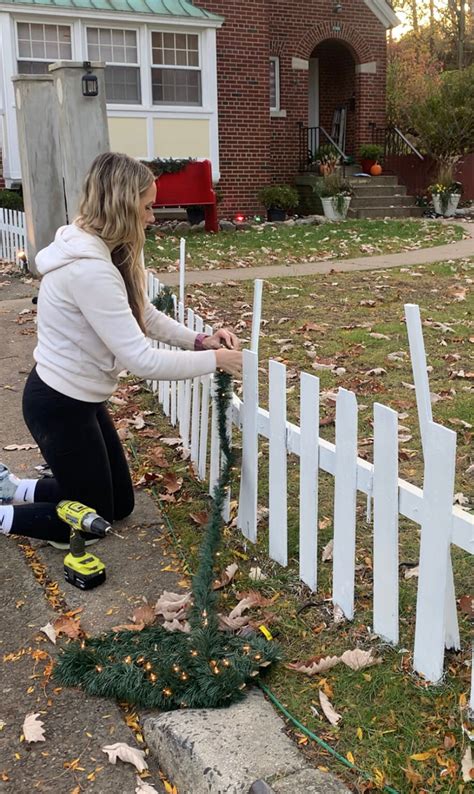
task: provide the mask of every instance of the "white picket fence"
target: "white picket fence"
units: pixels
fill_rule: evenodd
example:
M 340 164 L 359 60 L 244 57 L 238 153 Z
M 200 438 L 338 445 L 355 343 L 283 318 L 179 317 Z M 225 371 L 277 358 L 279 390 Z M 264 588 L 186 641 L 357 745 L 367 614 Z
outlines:
M 288 561 L 287 481 L 288 454 L 300 457 L 299 520 L 299 576 L 313 590 L 317 589 L 318 559 L 318 487 L 319 469 L 334 476 L 333 602 L 349 620 L 354 616 L 356 525 L 356 492 L 366 494 L 368 519 L 373 523 L 373 632 L 391 643 L 399 644 L 399 569 L 398 528 L 399 514 L 421 526 L 421 534 L 413 668 L 434 683 L 443 677 L 444 648 L 460 648 L 460 643 L 449 545 L 454 544 L 468 552 L 474 553 L 474 516 L 453 504 L 456 448 L 456 433 L 432 421 L 423 341 L 418 306 L 406 306 L 406 312 L 425 463 L 423 490 L 398 477 L 398 417 L 395 411 L 378 403 L 374 404 L 373 464 L 357 456 L 357 395 L 341 388 L 336 397 L 335 444 L 319 437 L 320 382 L 315 375 L 300 373 L 300 413 L 299 426 L 286 419 L 286 367 L 277 361 L 269 361 L 269 410 L 259 407 L 257 353 L 262 282 L 256 282 L 251 350 L 243 351 L 243 399 L 234 394 L 229 419 L 229 430 L 234 424 L 242 432 L 242 461 L 237 525 L 251 543 L 257 540 L 258 469 L 258 437 L 269 440 L 269 557 L 285 567 Z M 210 494 L 218 478 L 220 455 L 211 375 L 189 381 L 152 383 L 164 412 L 174 426 L 177 422 L 184 446 L 190 449 L 190 456 L 200 478 L 205 479 L 209 471 Z M 192 310 L 187 310 L 186 325 L 197 331 L 212 331 Z M 154 298 L 162 288 L 157 278 L 148 274 L 149 296 Z M 183 322 L 184 306 L 179 302 L 176 315 Z M 470 706 L 474 710 L 474 673 Z M 210 410 L 212 415 L 209 441 L 208 432 Z
M 26 240 L 26 221 L 24 212 L 0 208 L 0 259 L 12 262 L 16 262 L 18 252 L 26 252 L 27 241 Z

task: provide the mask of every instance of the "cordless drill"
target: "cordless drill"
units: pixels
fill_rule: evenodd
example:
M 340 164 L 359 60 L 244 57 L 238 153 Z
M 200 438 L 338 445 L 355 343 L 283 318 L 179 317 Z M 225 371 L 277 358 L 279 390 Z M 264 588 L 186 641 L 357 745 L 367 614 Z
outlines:
M 102 538 L 112 530 L 110 523 L 98 515 L 94 510 L 79 502 L 64 500 L 57 505 L 57 514 L 70 528 L 70 551 L 64 559 L 64 573 L 66 581 L 83 590 L 92 589 L 105 581 L 106 576 L 104 563 L 96 556 L 85 551 L 85 535 L 89 534 L 97 538 Z

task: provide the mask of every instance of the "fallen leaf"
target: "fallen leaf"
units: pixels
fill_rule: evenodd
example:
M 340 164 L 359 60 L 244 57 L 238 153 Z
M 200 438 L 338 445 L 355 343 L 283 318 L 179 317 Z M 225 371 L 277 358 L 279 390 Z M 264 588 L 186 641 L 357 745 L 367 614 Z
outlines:
M 388 340 L 391 338 L 390 337 L 382 333 L 371 332 L 370 334 L 369 332 L 369 336 L 376 339 L 383 339 Z
M 461 492 L 454 494 L 453 504 L 455 504 L 464 505 L 469 504 L 469 498 L 465 496 L 462 492 Z
M 436 755 L 437 748 L 432 748 L 429 750 L 424 752 L 412 754 L 409 758 L 413 760 L 422 762 L 427 760 Z
M 261 581 L 267 579 L 267 576 L 261 571 L 260 567 L 257 566 L 255 567 L 250 568 L 249 574 L 249 578 L 253 581 Z
M 182 443 L 180 438 L 178 437 L 171 437 L 167 438 L 161 438 L 160 441 L 165 444 L 169 446 L 174 446 L 178 445 Z
M 469 782 L 474 779 L 474 762 L 473 762 L 471 746 L 468 745 L 464 754 L 461 761 L 462 767 L 463 782 Z
M 213 589 L 216 590 L 220 589 L 226 586 L 233 580 L 238 569 L 237 563 L 231 563 L 225 570 L 220 579 L 215 580 L 213 584 Z
M 333 725 L 337 725 L 341 719 L 341 715 L 336 712 L 328 698 L 320 688 L 319 693 L 319 698 L 322 710 L 329 722 Z
M 404 573 L 404 579 L 408 579 L 420 576 L 419 575 L 419 565 L 412 567 L 406 569 Z
M 53 625 L 49 622 L 44 626 L 40 628 L 40 632 L 41 631 L 46 634 L 46 636 L 54 643 L 52 644 L 56 644 L 56 640 L 57 634 Z
M 334 539 L 332 538 L 325 546 L 323 549 L 321 558 L 323 562 L 330 561 L 333 559 L 333 555 Z
M 299 662 L 286 664 L 286 667 L 297 672 L 300 672 L 310 676 L 324 672 L 330 669 L 339 663 L 339 657 L 335 656 L 327 656 L 325 657 L 315 657 Z
M 162 626 L 168 631 L 180 631 L 184 633 L 190 633 L 191 629 L 190 623 L 186 620 L 180 620 L 174 619 L 171 621 L 165 621 Z
M 465 595 L 460 598 L 459 602 L 459 606 L 461 610 L 472 618 L 474 618 L 474 595 Z
M 169 472 L 163 476 L 162 482 L 167 491 L 171 494 L 175 493 L 181 489 L 183 483 L 183 479 L 178 477 L 174 472 Z
M 129 624 L 123 624 L 111 627 L 114 632 L 125 631 L 142 631 L 146 626 L 142 623 L 133 623 Z
M 144 604 L 133 611 L 132 620 L 137 624 L 142 624 L 146 626 L 152 625 L 155 621 L 156 617 L 156 613 L 154 608 L 148 604 Z
M 182 619 L 186 615 L 187 609 L 191 602 L 192 597 L 190 592 L 180 595 L 172 592 L 164 591 L 155 605 L 155 613 L 164 617 L 166 621 L 178 620 Z
M 57 635 L 64 634 L 70 638 L 75 639 L 79 636 L 80 632 L 80 625 L 79 621 L 76 621 L 70 617 L 63 615 L 54 620 L 53 627 Z
M 384 368 L 380 367 L 376 367 L 365 372 L 367 373 L 364 374 L 371 376 L 381 376 L 387 374 L 387 372 Z
M 22 731 L 27 742 L 32 742 L 45 741 L 44 735 L 43 722 L 37 718 L 41 715 L 38 713 L 27 714 L 24 720 Z
M 359 670 L 365 667 L 381 663 L 382 659 L 379 657 L 374 657 L 372 654 L 372 650 L 367 651 L 357 648 L 352 650 L 348 650 L 343 653 L 340 658 L 342 662 L 354 670 Z
M 136 779 L 137 785 L 135 789 L 135 794 L 158 794 L 158 790 L 138 777 Z
M 210 514 L 206 511 L 201 511 L 190 514 L 190 518 L 199 526 L 205 526 L 207 523 Z
M 117 759 L 133 764 L 140 773 L 149 767 L 148 766 L 145 760 L 145 755 L 144 751 L 131 747 L 123 742 L 119 742 L 114 744 L 102 747 L 102 751 L 108 755 L 109 763 L 116 764 Z

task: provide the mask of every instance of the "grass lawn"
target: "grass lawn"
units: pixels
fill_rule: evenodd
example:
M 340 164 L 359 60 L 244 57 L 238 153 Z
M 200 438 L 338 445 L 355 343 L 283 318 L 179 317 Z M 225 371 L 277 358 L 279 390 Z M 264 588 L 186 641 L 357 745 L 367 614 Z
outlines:
M 354 791 L 367 791 L 388 785 L 400 792 L 468 792 L 469 784 L 462 783 L 461 760 L 467 741 L 462 729 L 470 682 L 469 617 L 458 609 L 463 648 L 460 653 L 446 652 L 444 681 L 438 686 L 428 686 L 411 672 L 417 579 L 404 577 L 419 558 L 419 535 L 416 524 L 400 518 L 400 645 L 394 649 L 371 635 L 372 613 L 372 527 L 366 520 L 366 506 L 361 497 L 357 504 L 356 607 L 354 622 L 334 623 L 330 604 L 332 563 L 320 561 L 318 592 L 312 595 L 297 576 L 298 492 L 298 461 L 294 458 L 289 465 L 289 567 L 284 569 L 267 559 L 267 523 L 263 510 L 257 545 L 247 545 L 232 524 L 224 530 L 220 564 L 239 563 L 236 579 L 222 592 L 221 609 L 227 612 L 237 603 L 237 593 L 257 589 L 275 601 L 255 615 L 257 625 L 263 621 L 283 647 L 287 663 L 336 654 L 352 648 L 373 649 L 383 663 L 356 672 L 341 664 L 323 674 L 310 677 L 287 669 L 284 662 L 270 672 L 267 682 L 278 699 L 301 722 L 371 777 L 372 783 L 350 771 L 296 729 L 288 728 L 312 763 L 340 775 Z M 400 476 L 417 485 L 422 485 L 422 460 L 414 391 L 406 386 L 412 382 L 406 331 L 403 319 L 403 303 L 419 303 L 422 314 L 435 419 L 458 433 L 456 490 L 467 509 L 474 507 L 472 487 L 474 404 L 474 306 L 471 294 L 474 260 L 460 260 L 408 269 L 355 273 L 338 273 L 264 282 L 263 323 L 260 339 L 260 405 L 267 405 L 267 362 L 270 357 L 286 362 L 288 370 L 288 418 L 297 422 L 299 393 L 298 373 L 304 369 L 321 377 L 322 437 L 334 440 L 334 390 L 341 386 L 356 392 L 359 406 L 359 455 L 372 460 L 372 405 L 376 400 L 397 410 L 400 416 Z M 176 567 L 185 558 L 191 572 L 195 569 L 202 530 L 198 515 L 209 506 L 205 487 L 195 479 L 188 464 L 158 437 L 174 435 L 155 407 L 153 396 L 144 393 L 139 408 L 153 411 L 147 430 L 135 433 L 133 444 L 137 449 L 136 476 L 159 474 L 153 489 L 167 514 Z M 212 322 L 218 317 L 236 328 L 243 341 L 250 336 L 253 283 L 233 281 L 233 285 L 202 287 L 188 293 L 187 303 Z M 333 534 L 332 478 L 322 474 L 319 511 L 319 557 Z M 472 557 L 453 546 L 452 555 L 457 599 L 474 591 Z M 156 458 L 164 458 L 183 483 L 172 499 L 160 479 Z M 267 444 L 260 441 L 259 506 L 267 506 Z M 327 695 L 342 718 L 338 726 L 331 726 L 320 713 L 319 689 Z M 259 566 L 267 578 L 256 583 L 249 576 L 251 567 Z M 338 372 L 312 367 L 332 363 Z M 137 408 L 118 408 L 118 417 Z M 232 494 L 237 494 L 237 474 Z
M 362 220 L 316 226 L 261 225 L 248 230 L 235 233 L 203 234 L 191 234 L 187 236 L 187 268 L 192 269 L 209 269 L 291 264 L 304 261 L 317 261 L 335 258 L 357 257 L 378 254 L 391 253 L 444 244 L 462 239 L 464 231 L 459 226 L 422 219 Z M 177 269 L 179 257 L 179 237 L 163 234 L 155 238 L 150 235 L 146 245 L 146 259 L 148 264 L 158 271 L 168 271 Z

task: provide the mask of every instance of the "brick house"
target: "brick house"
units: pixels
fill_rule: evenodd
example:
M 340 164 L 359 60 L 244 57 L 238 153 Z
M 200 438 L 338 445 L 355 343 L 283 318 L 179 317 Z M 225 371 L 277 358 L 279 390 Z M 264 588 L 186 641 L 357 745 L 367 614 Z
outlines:
M 8 186 L 21 181 L 14 105 L 15 100 L 11 78 L 16 73 L 42 73 L 53 60 L 101 60 L 106 62 L 106 95 L 111 147 L 141 158 L 164 157 L 207 157 L 212 163 L 214 180 L 222 186 L 224 212 L 254 212 L 258 207 L 256 193 L 264 184 L 294 180 L 299 168 L 301 126 L 324 129 L 334 135 L 337 114 L 344 114 L 343 136 L 338 138 L 346 155 L 357 155 L 359 143 L 371 140 L 371 122 L 383 126 L 385 107 L 386 29 L 399 23 L 387 0 L 272 0 L 242 0 L 238 4 L 229 0 L 201 0 L 195 5 L 185 0 L 104 0 L 99 4 L 91 0 L 0 0 L 0 147 L 3 151 L 3 173 Z

